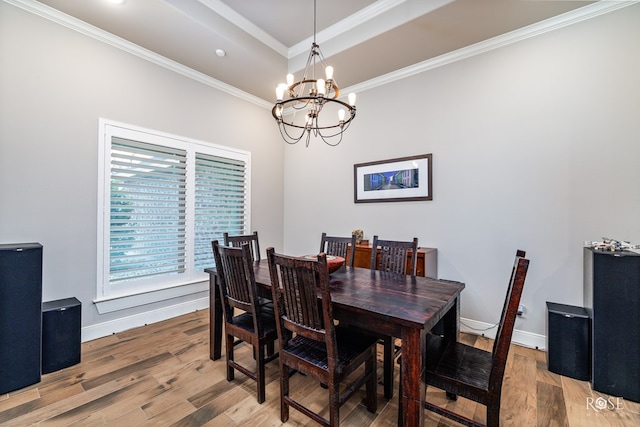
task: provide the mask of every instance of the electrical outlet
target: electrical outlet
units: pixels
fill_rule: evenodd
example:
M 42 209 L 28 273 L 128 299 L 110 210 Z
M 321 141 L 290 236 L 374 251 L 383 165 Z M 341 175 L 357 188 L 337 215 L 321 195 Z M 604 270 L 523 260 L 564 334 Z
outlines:
M 520 316 L 524 316 L 525 308 L 526 307 L 522 304 L 521 303 L 518 307 L 517 311 L 517 315 Z

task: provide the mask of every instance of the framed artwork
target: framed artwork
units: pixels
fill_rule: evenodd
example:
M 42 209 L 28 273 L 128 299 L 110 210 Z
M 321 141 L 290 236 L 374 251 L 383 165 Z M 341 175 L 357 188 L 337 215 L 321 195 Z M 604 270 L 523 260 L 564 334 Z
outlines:
M 425 201 L 432 200 L 432 153 L 415 156 L 363 163 L 354 165 L 354 203 L 413 201 Z

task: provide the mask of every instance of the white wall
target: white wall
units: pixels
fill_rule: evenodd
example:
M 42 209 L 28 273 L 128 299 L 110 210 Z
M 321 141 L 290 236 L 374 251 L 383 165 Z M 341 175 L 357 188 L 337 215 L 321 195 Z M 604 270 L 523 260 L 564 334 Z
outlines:
M 531 262 L 522 301 L 528 310 L 516 324 L 520 340 L 544 346 L 546 301 L 582 306 L 582 242 L 606 236 L 640 243 L 640 192 L 636 189 L 640 178 L 640 77 L 640 4 L 548 33 L 358 94 L 358 115 L 340 146 L 331 148 L 318 141 L 285 149 L 285 250 L 290 253 L 315 252 L 322 232 L 346 236 L 355 228 L 363 228 L 366 238 L 408 239 L 417 236 L 421 246 L 437 247 L 439 277 L 466 282 L 462 297 L 462 315 L 467 326 L 490 325 L 498 322 L 515 249 L 525 249 Z M 353 164 L 358 163 L 433 152 L 433 201 L 371 204 L 353 204 Z
M 262 245 L 281 246 L 283 233 L 283 147 L 270 114 L 265 109 L 217 90 L 1 1 L 0 3 L 0 243 L 39 242 L 44 245 L 43 296 L 45 301 L 75 296 L 83 303 L 83 339 L 115 330 L 157 320 L 209 302 L 207 293 L 102 315 L 98 314 L 92 302 L 96 297 L 96 274 L 98 119 L 102 117 L 164 132 L 252 151 L 252 228 L 259 231 Z

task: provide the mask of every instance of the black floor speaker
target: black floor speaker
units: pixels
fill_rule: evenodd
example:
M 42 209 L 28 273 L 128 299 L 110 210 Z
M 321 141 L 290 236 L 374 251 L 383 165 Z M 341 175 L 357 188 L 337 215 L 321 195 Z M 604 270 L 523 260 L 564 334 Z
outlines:
M 586 381 L 591 379 L 591 320 L 586 310 L 582 307 L 547 302 L 548 319 L 547 324 L 547 367 L 549 371 L 572 378 Z
M 42 303 L 43 334 L 42 339 L 42 373 L 44 374 L 56 371 L 71 366 L 80 362 L 81 346 L 81 303 L 75 297 Z
M 43 248 L 39 243 L 22 243 L 20 244 L 0 244 L 0 395 L 40 382 L 41 374 L 42 274 Z

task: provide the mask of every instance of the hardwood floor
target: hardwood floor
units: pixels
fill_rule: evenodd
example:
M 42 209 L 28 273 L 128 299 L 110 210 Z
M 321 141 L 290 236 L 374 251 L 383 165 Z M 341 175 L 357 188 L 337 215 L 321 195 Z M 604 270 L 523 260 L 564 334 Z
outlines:
M 0 396 L 0 426 L 251 426 L 281 426 L 279 415 L 279 385 L 276 360 L 267 365 L 267 401 L 261 405 L 256 402 L 255 383 L 238 372 L 234 381 L 227 383 L 224 361 L 210 361 L 208 353 L 208 311 L 204 310 L 82 344 L 82 363 L 42 376 L 41 382 L 17 391 Z M 610 397 L 590 390 L 589 383 L 560 376 L 546 371 L 545 352 L 513 345 L 509 357 L 502 398 L 501 426 L 640 426 L 640 404 L 629 401 L 611 399 L 619 407 L 613 409 L 609 403 L 601 410 L 599 404 Z M 385 401 L 380 383 L 377 414 L 370 414 L 361 402 L 363 390 L 342 407 L 340 420 L 342 426 L 396 426 L 398 388 L 396 383 L 394 400 Z M 327 392 L 309 379 L 296 373 L 291 379 L 291 388 L 315 409 L 327 408 Z M 442 392 L 429 387 L 427 399 L 463 410 L 468 416 L 484 420 L 484 407 L 463 399 L 453 402 L 447 401 Z M 315 426 L 311 420 L 292 409 L 288 426 Z M 460 339 L 482 348 L 490 349 L 491 340 L 463 333 Z M 456 424 L 427 412 L 427 425 L 452 426 Z M 248 360 L 252 357 L 249 346 L 241 345 L 236 352 Z M 378 363 L 379 378 L 382 374 L 382 363 Z

